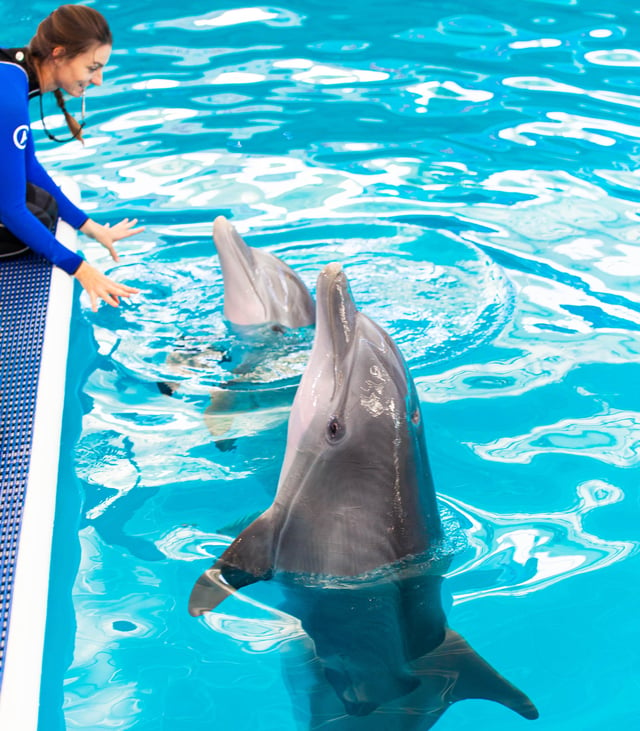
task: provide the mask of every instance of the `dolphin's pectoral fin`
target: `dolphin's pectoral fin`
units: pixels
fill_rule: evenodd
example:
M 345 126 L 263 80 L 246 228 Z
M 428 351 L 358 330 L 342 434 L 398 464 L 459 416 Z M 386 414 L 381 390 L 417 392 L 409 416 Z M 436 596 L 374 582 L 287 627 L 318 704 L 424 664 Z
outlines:
M 198 578 L 192 590 L 189 600 L 189 613 L 193 616 L 198 616 L 215 608 L 238 589 L 256 582 L 262 578 L 269 578 L 262 576 L 257 576 L 227 564 L 220 560 Z
M 251 523 L 233 542 L 211 568 L 204 572 L 197 580 L 192 590 L 189 601 L 189 611 L 192 616 L 198 616 L 218 606 L 224 599 L 235 591 L 258 581 L 270 579 L 273 573 L 271 551 L 273 533 L 269 510 Z
M 466 699 L 484 699 L 497 702 L 515 711 L 525 718 L 533 720 L 539 717 L 538 710 L 527 696 L 508 681 L 475 652 L 462 636 L 447 628 L 445 641 L 435 650 L 417 661 L 417 673 L 425 683 L 441 685 L 441 698 L 443 702 L 443 708 L 455 702 Z
M 194 586 L 190 595 L 188 607 L 189 613 L 193 616 L 199 616 L 205 612 L 213 609 L 221 603 L 224 599 L 235 591 L 234 587 L 226 583 L 222 578 L 220 569 L 214 566 L 206 571 L 199 577 Z
M 218 534 L 233 536 L 234 535 L 238 535 L 258 519 L 259 519 L 262 514 L 262 510 L 242 517 L 217 529 Z

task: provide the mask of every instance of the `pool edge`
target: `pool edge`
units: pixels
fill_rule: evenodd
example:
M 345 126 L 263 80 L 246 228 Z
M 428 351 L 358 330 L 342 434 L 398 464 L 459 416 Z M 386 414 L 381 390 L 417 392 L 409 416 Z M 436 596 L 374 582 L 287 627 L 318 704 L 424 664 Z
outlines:
M 38 724 L 41 672 L 47 611 L 51 550 L 56 500 L 62 418 L 64 403 L 71 313 L 73 302 L 73 279 L 59 268 L 52 267 L 43 344 L 38 378 L 32 442 L 11 602 L 10 619 L 0 697 L 0 728 L 7 731 L 36 731 Z M 69 248 L 75 249 L 76 231 L 61 221 L 56 236 Z

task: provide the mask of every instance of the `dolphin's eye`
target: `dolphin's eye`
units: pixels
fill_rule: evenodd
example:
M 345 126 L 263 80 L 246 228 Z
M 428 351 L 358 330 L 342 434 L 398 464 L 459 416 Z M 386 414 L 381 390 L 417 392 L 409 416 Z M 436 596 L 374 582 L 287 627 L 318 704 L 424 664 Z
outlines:
M 344 427 L 341 421 L 337 416 L 332 416 L 327 425 L 327 436 L 330 442 L 334 442 L 339 441 L 344 435 Z
M 411 420 L 414 425 L 415 425 L 419 424 L 420 420 L 420 410 L 421 409 L 417 408 L 411 413 Z

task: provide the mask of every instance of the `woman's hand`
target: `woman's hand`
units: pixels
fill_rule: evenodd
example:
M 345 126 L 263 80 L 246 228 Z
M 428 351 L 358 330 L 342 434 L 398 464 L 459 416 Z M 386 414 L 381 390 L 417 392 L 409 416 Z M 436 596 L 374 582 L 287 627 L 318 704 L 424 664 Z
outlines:
M 132 236 L 144 231 L 144 226 L 134 228 L 139 219 L 124 219 L 113 226 L 108 225 L 102 225 L 89 218 L 80 229 L 85 234 L 93 238 L 105 247 L 111 255 L 114 261 L 118 261 L 119 257 L 115 249 L 114 244 L 118 240 Z
M 88 294 L 90 298 L 92 311 L 96 312 L 98 308 L 98 300 L 101 299 L 110 305 L 116 307 L 119 305 L 120 297 L 128 297 L 140 291 L 132 287 L 116 282 L 85 261 L 84 260 L 76 271 L 74 275 Z

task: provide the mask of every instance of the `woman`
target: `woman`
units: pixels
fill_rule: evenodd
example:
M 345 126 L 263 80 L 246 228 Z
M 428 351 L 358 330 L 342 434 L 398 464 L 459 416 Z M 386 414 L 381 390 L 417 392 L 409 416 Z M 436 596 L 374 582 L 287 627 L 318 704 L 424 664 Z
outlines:
M 56 240 L 54 234 L 58 216 L 74 227 L 101 243 L 117 262 L 118 256 L 113 244 L 120 239 L 139 233 L 143 228 L 134 228 L 138 220 L 125 219 L 113 226 L 102 225 L 91 219 L 65 196 L 36 159 L 28 111 L 28 99 L 53 91 L 74 139 L 81 139 L 82 126 L 65 109 L 62 91 L 74 97 L 82 97 L 84 118 L 84 94 L 89 85 L 101 85 L 103 71 L 112 50 L 112 34 L 103 16 L 93 8 L 79 5 L 62 5 L 41 22 L 34 37 L 25 49 L 0 49 L 0 157 L 2 173 L 0 179 L 0 257 L 16 255 L 28 249 L 36 251 L 77 279 L 89 295 L 92 308 L 96 312 L 99 298 L 113 306 L 118 306 L 120 297 L 128 297 L 139 290 L 114 281 Z M 45 127 L 47 136 L 58 141 Z

